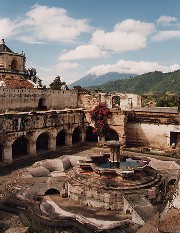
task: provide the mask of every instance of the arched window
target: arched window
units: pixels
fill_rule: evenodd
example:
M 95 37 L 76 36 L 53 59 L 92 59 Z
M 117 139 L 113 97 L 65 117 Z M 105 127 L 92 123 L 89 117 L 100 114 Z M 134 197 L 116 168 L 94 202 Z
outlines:
M 42 133 L 42 135 L 41 133 L 37 139 L 36 144 L 36 149 L 37 153 L 39 152 L 48 151 L 49 149 L 49 135 L 46 133 Z
M 11 70 L 16 71 L 18 70 L 18 63 L 16 59 L 13 59 L 11 63 Z
M 40 98 L 38 102 L 38 110 L 47 110 L 46 101 L 46 99 L 44 98 Z
M 72 137 L 72 144 L 79 143 L 80 142 L 81 132 L 80 128 L 78 127 L 76 127 L 73 132 Z
M 120 97 L 118 96 L 113 96 L 112 99 L 112 106 L 113 108 L 120 107 Z
M 57 134 L 56 141 L 56 147 L 64 146 L 66 141 L 66 134 L 64 130 L 62 130 Z
M 95 129 L 91 126 L 88 126 L 87 130 L 86 131 L 86 141 L 89 142 L 98 142 L 98 136 L 97 135 L 93 133 L 93 129 Z
M 20 158 L 20 157 L 27 156 L 29 151 L 29 142 L 27 138 L 23 136 L 20 137 L 14 141 L 14 143 L 12 145 L 12 155 L 13 159 Z
M 119 136 L 117 132 L 113 129 L 109 129 L 105 136 L 105 140 L 108 141 L 114 140 L 119 141 Z

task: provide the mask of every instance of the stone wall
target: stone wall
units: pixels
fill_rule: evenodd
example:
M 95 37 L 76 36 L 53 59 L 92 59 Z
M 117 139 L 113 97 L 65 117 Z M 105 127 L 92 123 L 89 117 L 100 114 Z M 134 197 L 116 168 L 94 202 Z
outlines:
M 29 111 L 38 110 L 39 100 L 42 99 L 43 108 L 44 106 L 46 110 L 53 109 L 76 108 L 77 108 L 78 104 L 78 95 L 76 91 L 66 90 L 56 90 L 44 89 L 46 90 L 40 89 L 13 89 L 2 87 L 0 87 L 0 97 L 1 113 L 5 112 L 6 110 L 11 111 Z
M 108 108 L 119 108 L 123 110 L 128 109 L 134 108 L 141 107 L 141 96 L 134 94 L 115 93 L 115 94 L 100 93 L 96 93 L 86 94 L 83 93 L 79 95 L 79 105 L 80 107 L 84 107 L 85 109 L 90 110 L 92 109 L 100 103 L 106 103 Z M 115 104 L 113 100 L 115 98 L 117 98 L 117 104 Z
M 180 124 L 179 126 L 180 118 L 178 114 L 179 113 L 167 113 L 163 112 L 159 113 L 153 112 L 137 112 L 133 111 L 135 112 L 129 112 L 128 115 L 128 121 L 126 127 L 126 141 L 127 145 L 134 146 L 148 146 L 161 149 L 164 149 L 170 146 L 171 142 L 170 137 L 171 132 L 180 132 Z

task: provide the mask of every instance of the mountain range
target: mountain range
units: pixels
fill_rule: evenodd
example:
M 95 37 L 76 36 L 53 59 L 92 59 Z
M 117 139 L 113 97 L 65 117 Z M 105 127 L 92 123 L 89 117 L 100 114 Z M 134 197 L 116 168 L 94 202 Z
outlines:
M 90 74 L 85 76 L 84 77 L 69 85 L 67 85 L 71 88 L 73 88 L 75 86 L 87 87 L 96 86 L 106 83 L 109 81 L 112 81 L 124 79 L 128 78 L 132 76 L 135 76 L 135 74 L 125 74 L 114 72 L 110 72 L 103 75 L 98 76 Z
M 140 75 L 134 76 L 129 78 L 113 81 L 108 82 L 98 86 L 94 87 L 96 89 L 100 89 L 105 92 L 120 92 L 133 93 L 142 94 L 151 92 L 155 93 L 160 94 L 164 93 L 168 91 L 174 93 L 180 93 L 180 70 L 178 70 L 173 72 L 167 73 L 163 73 L 159 71 L 151 72 Z

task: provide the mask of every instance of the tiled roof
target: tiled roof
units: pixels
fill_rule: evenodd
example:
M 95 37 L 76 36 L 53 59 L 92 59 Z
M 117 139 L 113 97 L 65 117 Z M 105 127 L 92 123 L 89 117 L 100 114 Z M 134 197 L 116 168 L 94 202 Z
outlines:
M 18 78 L 13 78 L 11 79 L 5 79 L 4 82 L 6 87 L 13 88 L 34 88 L 34 85 L 27 80 Z

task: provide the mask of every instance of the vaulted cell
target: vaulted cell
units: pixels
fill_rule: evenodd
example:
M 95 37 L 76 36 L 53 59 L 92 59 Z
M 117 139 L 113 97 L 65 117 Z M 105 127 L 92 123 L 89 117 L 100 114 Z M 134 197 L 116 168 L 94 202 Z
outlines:
M 98 137 L 93 131 L 94 128 L 92 126 L 88 126 L 87 130 L 86 131 L 86 141 L 89 142 L 98 142 Z
M 66 139 L 66 132 L 63 130 L 59 131 L 59 132 L 56 137 L 56 147 L 60 147 L 65 145 Z
M 119 141 L 119 136 L 117 132 L 113 129 L 110 128 L 107 132 L 105 136 L 105 140 L 107 141 L 116 140 L 114 141 Z
M 49 135 L 46 133 L 42 133 L 42 135 L 41 133 L 37 139 L 36 144 L 36 149 L 37 153 L 40 152 L 48 151 L 49 149 Z
M 76 127 L 73 132 L 72 137 L 72 144 L 75 144 L 80 142 L 81 136 L 81 131 L 79 127 Z
M 13 159 L 15 159 L 25 156 L 27 156 L 29 152 L 29 141 L 26 137 L 22 136 L 18 138 L 13 142 L 12 147 L 12 155 Z

